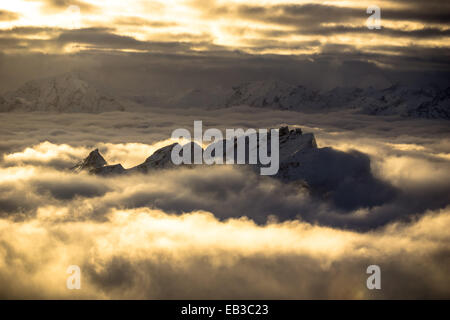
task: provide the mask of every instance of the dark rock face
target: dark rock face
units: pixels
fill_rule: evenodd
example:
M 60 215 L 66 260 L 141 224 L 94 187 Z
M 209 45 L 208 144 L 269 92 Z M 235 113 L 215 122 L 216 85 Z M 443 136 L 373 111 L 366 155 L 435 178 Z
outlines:
M 346 152 L 339 151 L 329 147 L 323 148 L 312 147 L 300 151 L 288 158 L 284 158 L 280 163 L 280 169 L 276 177 L 281 180 L 287 182 L 294 182 L 300 180 L 305 181 L 311 192 L 316 195 L 323 197 L 332 201 L 340 208 L 350 210 L 362 207 L 370 207 L 382 204 L 392 199 L 395 194 L 395 189 L 386 183 L 382 182 L 372 175 L 370 167 L 370 160 L 368 156 L 362 153 L 356 151 Z
M 100 175 L 107 175 L 122 174 L 126 171 L 121 164 L 115 164 L 117 165 L 104 166 L 92 169 L 89 172 L 93 174 Z
M 288 126 L 284 126 L 286 127 L 281 127 L 279 130 L 279 136 L 285 136 L 285 135 L 289 134 L 289 130 Z
M 104 166 L 108 164 L 107 163 L 101 154 L 100 154 L 98 149 L 96 149 L 91 152 L 90 153 L 87 158 L 86 158 L 74 167 L 72 169 L 76 171 L 88 170 L 96 169 Z
M 103 175 L 122 174 L 126 171 L 121 164 L 112 165 L 108 165 L 104 158 L 100 153 L 98 149 L 96 149 L 89 153 L 88 158 L 86 158 L 74 167 L 72 168 L 75 172 L 86 171 L 92 174 Z

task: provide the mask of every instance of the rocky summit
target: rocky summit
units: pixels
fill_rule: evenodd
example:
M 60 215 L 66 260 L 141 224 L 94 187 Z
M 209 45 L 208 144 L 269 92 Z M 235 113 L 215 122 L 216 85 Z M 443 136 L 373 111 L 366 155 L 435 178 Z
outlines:
M 95 169 L 100 168 L 107 165 L 106 161 L 100 153 L 98 149 L 95 149 L 89 153 L 88 157 L 87 157 L 72 168 L 72 170 L 76 171 L 77 172 L 84 171 L 82 170 L 89 171 Z
M 331 147 L 318 148 L 317 144 L 313 133 L 303 133 L 300 128 L 280 127 L 279 132 L 279 170 L 277 174 L 271 177 L 286 183 L 296 183 L 305 187 L 313 194 L 331 199 L 336 204 L 346 209 L 356 208 L 364 204 L 374 206 L 395 195 L 395 190 L 372 175 L 369 156 L 356 151 L 346 152 L 336 150 Z M 92 151 L 89 156 L 73 168 L 77 172 L 84 170 L 92 174 L 104 176 L 139 173 L 144 174 L 157 170 L 172 169 L 179 167 L 172 163 L 171 156 L 172 151 L 175 146 L 181 146 L 183 152 L 187 148 L 191 148 L 191 156 L 195 148 L 204 151 L 197 143 L 189 143 L 183 146 L 175 143 L 157 150 L 141 164 L 132 168 L 126 169 L 119 164 L 109 166 L 97 150 Z M 246 136 L 245 142 L 246 152 L 249 152 L 249 140 L 250 136 Z M 255 170 L 261 167 L 259 160 L 257 164 L 246 165 Z M 237 149 L 237 140 L 227 145 Z M 226 139 L 222 144 L 226 148 Z M 196 165 L 182 165 L 183 167 Z

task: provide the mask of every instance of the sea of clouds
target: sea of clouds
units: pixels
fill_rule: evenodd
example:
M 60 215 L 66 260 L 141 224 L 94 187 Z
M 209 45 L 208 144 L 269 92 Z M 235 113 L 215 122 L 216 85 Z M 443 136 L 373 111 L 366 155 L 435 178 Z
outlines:
M 450 298 L 450 132 L 447 121 L 411 120 L 388 117 L 379 118 L 345 113 L 307 115 L 293 112 L 260 110 L 240 107 L 223 110 L 152 110 L 140 113 L 118 112 L 98 114 L 1 114 L 0 171 L 0 298 L 153 298 Z M 139 164 L 160 147 L 170 143 L 171 132 L 177 128 L 192 128 L 193 120 L 202 120 L 205 127 L 224 128 L 268 128 L 287 124 L 315 134 L 319 147 L 329 146 L 342 151 L 358 150 L 370 156 L 372 173 L 390 188 L 392 196 L 377 206 L 345 210 L 328 199 L 313 196 L 301 184 L 285 184 L 270 177 L 262 177 L 240 166 L 203 167 L 157 171 L 144 175 L 100 177 L 68 170 L 97 147 L 110 164 L 120 163 L 126 168 Z M 372 264 L 380 265 L 382 272 L 382 290 L 371 291 L 366 288 L 366 267 Z M 80 265 L 82 276 L 82 290 L 68 290 L 66 286 L 68 265 Z

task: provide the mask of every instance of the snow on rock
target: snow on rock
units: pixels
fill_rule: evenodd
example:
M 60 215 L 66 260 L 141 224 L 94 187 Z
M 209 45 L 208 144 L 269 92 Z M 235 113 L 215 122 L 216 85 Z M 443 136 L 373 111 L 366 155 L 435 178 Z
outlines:
M 385 89 L 373 93 L 363 106 L 363 113 L 374 115 L 394 115 L 396 114 L 407 117 L 422 118 L 445 119 L 450 119 L 450 87 L 444 90 L 432 85 L 421 88 L 410 88 L 397 84 Z
M 374 177 L 371 172 L 369 156 L 356 151 L 346 152 L 339 151 L 330 147 L 318 148 L 314 135 L 310 133 L 303 133 L 300 128 L 291 129 L 282 126 L 279 130 L 279 172 L 273 177 L 286 183 L 295 183 L 307 188 L 313 194 L 331 200 L 339 207 L 345 209 L 353 209 L 366 206 L 374 206 L 382 203 L 392 198 L 395 193 L 394 188 Z M 174 143 L 158 150 L 148 157 L 144 163 L 129 169 L 124 169 L 121 165 L 107 166 L 102 156 L 95 150 L 74 169 L 78 171 L 86 169 L 91 173 L 101 175 L 140 173 L 144 174 L 155 170 L 168 169 L 178 167 L 171 161 L 171 154 L 174 147 L 180 144 Z M 191 163 L 193 163 L 194 150 L 205 151 L 197 144 L 192 142 L 183 146 L 180 155 L 190 149 L 191 153 Z M 250 134 L 245 139 L 246 160 L 248 164 Z M 258 160 L 257 164 L 248 165 L 258 174 L 262 166 Z M 234 157 L 237 157 L 237 138 L 228 147 L 235 148 Z M 225 153 L 227 145 L 226 140 L 222 141 Z M 270 135 L 267 143 L 270 147 Z M 260 136 L 256 133 L 258 141 Z
M 398 115 L 405 117 L 443 119 L 450 120 L 450 87 L 443 90 L 433 85 L 417 88 L 404 86 L 397 84 L 385 89 L 378 90 L 373 88 L 338 87 L 328 91 L 321 92 L 310 90 L 302 86 L 294 86 L 277 81 L 256 81 L 234 87 L 234 93 L 228 101 L 227 106 L 244 105 L 261 108 L 272 108 L 311 112 L 317 111 L 321 112 L 336 109 L 357 109 L 366 114 L 375 115 Z
M 182 146 L 177 143 L 172 144 L 161 148 L 156 151 L 141 164 L 128 170 L 129 173 L 137 172 L 142 173 L 146 173 L 151 170 L 160 169 L 164 169 L 173 168 L 178 166 L 173 163 L 171 156 L 173 148 L 177 146 L 181 147 L 179 154 L 182 157 L 185 152 L 190 148 L 191 159 L 191 163 L 194 163 L 194 153 L 198 150 L 203 158 L 203 150 L 200 145 L 194 142 L 186 144 Z
M 262 108 L 273 108 L 293 110 L 297 110 L 314 108 L 318 98 L 318 93 L 315 91 L 302 86 L 295 86 L 279 81 L 255 81 L 253 82 L 248 82 L 238 86 L 233 87 L 233 93 L 227 102 L 227 106 L 245 105 Z
M 123 106 L 113 98 L 102 94 L 96 89 L 73 73 L 70 73 L 49 78 L 30 81 L 26 83 L 16 91 L 7 93 L 2 102 L 0 99 L 0 111 L 6 112 L 15 111 L 33 111 L 56 112 L 66 112 L 71 113 L 75 112 L 96 113 L 111 111 L 124 111 Z
M 161 148 L 156 151 L 141 164 L 128 170 L 129 172 L 146 173 L 150 170 L 157 168 L 162 169 L 173 167 L 174 165 L 171 160 L 171 153 L 174 147 L 178 145 L 178 143 L 175 143 Z
M 108 164 L 100 153 L 98 149 L 94 149 L 96 150 L 91 151 L 87 158 L 86 158 L 72 168 L 73 171 L 79 172 L 85 170 L 90 171 L 90 170 L 99 168 L 104 166 Z
M 214 87 L 209 89 L 192 89 L 170 98 L 167 104 L 172 106 L 183 107 L 207 107 L 214 108 L 221 107 L 225 106 L 229 97 L 233 94 L 233 90 L 231 89 L 220 87 Z
M 109 165 L 100 153 L 97 148 L 89 153 L 88 157 L 81 161 L 70 170 L 76 172 L 86 171 L 92 174 L 101 175 L 122 174 L 126 171 L 121 164 Z

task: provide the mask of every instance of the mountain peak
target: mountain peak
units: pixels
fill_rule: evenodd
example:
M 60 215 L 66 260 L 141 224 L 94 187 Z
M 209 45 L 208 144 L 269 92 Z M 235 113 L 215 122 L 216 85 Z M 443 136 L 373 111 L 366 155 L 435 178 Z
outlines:
M 78 172 L 80 171 L 87 170 L 89 171 L 95 169 L 100 168 L 108 164 L 107 163 L 106 161 L 100 153 L 98 149 L 94 149 L 96 150 L 91 151 L 88 156 L 82 161 L 74 167 L 72 169 Z
M 0 111 L 45 111 L 68 112 L 81 112 L 94 113 L 110 111 L 123 111 L 123 106 L 113 98 L 103 95 L 94 87 L 84 80 L 83 81 L 77 73 L 67 73 L 57 76 L 29 81 L 15 91 L 7 93 L 0 109 Z
M 306 188 L 313 194 L 334 201 L 338 206 L 353 209 L 363 206 L 374 206 L 384 201 L 387 196 L 383 191 L 387 186 L 373 176 L 370 167 L 370 157 L 356 151 L 348 152 L 339 151 L 329 147 L 319 148 L 317 144 L 313 133 L 303 133 L 300 128 L 290 128 L 286 126 L 279 128 L 279 171 L 272 177 L 287 183 L 298 183 Z M 75 168 L 79 170 L 88 169 L 90 173 L 98 175 L 107 176 L 118 174 L 139 173 L 143 174 L 162 169 L 173 169 L 177 167 L 191 167 L 191 165 L 176 166 L 171 159 L 171 152 L 175 146 L 180 146 L 177 142 L 157 150 L 143 163 L 131 169 L 125 169 L 119 164 L 107 166 L 105 161 L 97 149 L 92 151 L 86 159 Z M 220 142 L 227 157 L 229 148 L 236 149 L 237 138 L 227 147 L 226 139 Z M 199 149 L 203 152 L 201 146 L 194 142 L 183 145 L 183 151 Z M 256 151 L 245 138 L 246 164 L 250 151 Z M 351 202 L 341 200 L 347 198 L 349 194 L 359 193 L 362 197 L 353 197 Z M 258 163 L 249 165 L 253 170 L 258 171 L 265 165 Z M 257 139 L 261 138 L 258 133 L 254 133 Z M 370 190 L 364 193 L 360 190 Z M 268 151 L 271 144 L 268 142 Z

